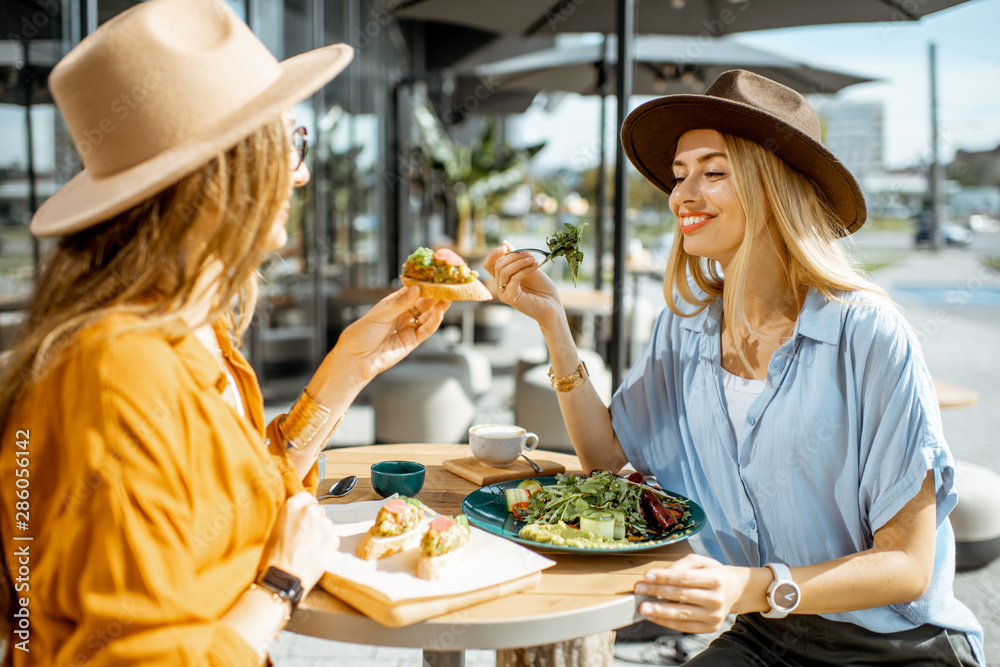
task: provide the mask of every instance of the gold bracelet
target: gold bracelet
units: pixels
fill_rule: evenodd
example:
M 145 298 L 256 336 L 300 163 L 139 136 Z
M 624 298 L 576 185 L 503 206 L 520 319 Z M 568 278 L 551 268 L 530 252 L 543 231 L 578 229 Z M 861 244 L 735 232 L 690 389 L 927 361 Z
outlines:
M 571 375 L 560 378 L 555 377 L 551 365 L 548 372 L 548 376 L 552 386 L 556 391 L 563 392 L 569 391 L 579 386 L 585 382 L 589 376 L 589 371 L 582 360 L 575 372 Z
M 286 442 L 286 449 L 300 449 L 313 438 L 328 421 L 333 411 L 315 402 L 304 389 L 289 412 L 278 421 L 278 430 Z
M 249 590 L 259 590 L 271 596 L 273 600 L 281 605 L 286 610 L 284 615 L 283 622 L 287 624 L 291 618 L 290 612 L 291 604 L 287 601 L 283 599 L 275 592 L 267 590 L 253 582 L 250 583 Z

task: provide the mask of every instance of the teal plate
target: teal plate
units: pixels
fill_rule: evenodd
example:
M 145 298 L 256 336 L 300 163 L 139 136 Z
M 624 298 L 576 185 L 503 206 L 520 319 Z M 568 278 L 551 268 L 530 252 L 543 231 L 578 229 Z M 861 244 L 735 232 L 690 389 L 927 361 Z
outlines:
M 666 493 L 686 502 L 691 513 L 687 526 L 665 537 L 632 542 L 629 546 L 611 549 L 591 548 L 558 545 L 523 539 L 518 536 L 520 530 L 525 524 L 507 511 L 506 504 L 503 493 L 504 489 L 517 487 L 522 480 L 511 480 L 485 486 L 469 494 L 462 502 L 462 511 L 473 525 L 492 533 L 530 547 L 548 550 L 590 554 L 602 554 L 639 551 L 660 547 L 687 539 L 703 528 L 706 522 L 704 511 L 697 503 L 677 494 L 670 492 Z M 556 484 L 555 477 L 534 478 L 544 486 Z

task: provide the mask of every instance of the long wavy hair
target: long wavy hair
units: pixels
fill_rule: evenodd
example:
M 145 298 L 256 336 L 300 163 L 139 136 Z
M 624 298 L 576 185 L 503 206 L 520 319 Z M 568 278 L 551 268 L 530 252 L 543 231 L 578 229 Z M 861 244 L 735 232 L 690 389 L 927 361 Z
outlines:
M 4 433 L 19 398 L 62 360 L 77 334 L 88 325 L 112 313 L 127 313 L 139 316 L 128 330 L 166 327 L 180 333 L 224 317 L 238 342 L 250 324 L 256 303 L 258 270 L 267 253 L 266 240 L 291 191 L 290 142 L 280 114 L 182 180 L 138 205 L 98 225 L 60 238 L 47 260 L 34 289 L 27 315 L 16 343 L 0 367 L 0 433 Z M 177 313 L 201 295 L 206 267 L 216 261 L 223 269 L 212 284 L 214 306 L 203 322 L 183 325 Z M 0 606 L 9 620 L 13 602 L 8 576 L 0 587 Z
M 863 291 L 876 295 L 879 301 L 891 302 L 886 292 L 871 281 L 848 254 L 841 239 L 842 225 L 821 196 L 813 182 L 757 143 L 723 133 L 723 139 L 732 174 L 734 190 L 745 218 L 745 231 L 741 244 L 725 271 L 718 262 L 689 254 L 684 250 L 682 234 L 676 234 L 664 279 L 664 293 L 668 307 L 679 316 L 694 316 L 721 296 L 725 320 L 736 325 L 727 327 L 730 338 L 745 368 L 751 368 L 742 346 L 736 343 L 735 332 L 739 326 L 757 340 L 769 342 L 766 336 L 750 323 L 745 308 L 751 258 L 761 252 L 776 252 L 783 262 L 788 282 L 795 295 L 803 296 L 809 288 L 815 288 L 828 298 L 841 301 L 845 292 Z M 697 308 L 693 311 L 678 307 L 675 295 Z M 696 296 L 691 288 L 692 282 L 705 296 Z

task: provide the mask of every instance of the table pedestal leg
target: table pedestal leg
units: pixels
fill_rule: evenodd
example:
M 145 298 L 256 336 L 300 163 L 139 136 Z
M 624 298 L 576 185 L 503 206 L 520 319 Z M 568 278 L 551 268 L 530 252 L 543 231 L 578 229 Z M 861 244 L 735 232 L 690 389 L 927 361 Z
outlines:
M 465 667 L 465 655 L 464 651 L 433 651 L 424 649 L 423 652 L 423 667 Z
M 611 667 L 614 663 L 614 632 L 607 631 L 576 639 L 544 645 L 507 649 L 497 649 L 496 654 L 496 667 L 521 667 L 564 666 Z

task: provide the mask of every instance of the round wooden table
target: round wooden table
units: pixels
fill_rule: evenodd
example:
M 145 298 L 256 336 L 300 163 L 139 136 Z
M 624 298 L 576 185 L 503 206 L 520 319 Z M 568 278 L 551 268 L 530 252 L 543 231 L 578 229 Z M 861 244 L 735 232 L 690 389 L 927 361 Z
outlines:
M 932 379 L 939 402 L 939 407 L 944 408 L 949 408 L 966 407 L 974 405 L 979 402 L 979 393 L 974 390 L 933 376 Z
M 539 583 L 532 589 L 400 628 L 386 628 L 317 587 L 305 598 L 287 628 L 296 633 L 345 642 L 423 649 L 426 664 L 450 667 L 464 665 L 464 649 L 496 649 L 538 645 L 568 640 L 625 626 L 639 620 L 633 586 L 649 568 L 664 566 L 691 551 L 686 541 L 642 552 L 579 555 L 560 552 L 544 552 L 558 563 L 543 571 Z M 478 486 L 441 468 L 445 460 L 470 456 L 468 445 L 402 444 L 327 450 L 326 478 L 318 487 L 321 493 L 340 477 L 355 474 L 360 481 L 348 496 L 323 502 L 343 503 L 378 499 L 370 484 L 370 465 L 376 461 L 401 459 L 421 462 L 427 466 L 425 485 L 416 497 L 440 513 L 457 514 L 464 497 Z M 561 462 L 569 472 L 579 472 L 579 461 L 573 455 L 537 450 L 532 458 Z

